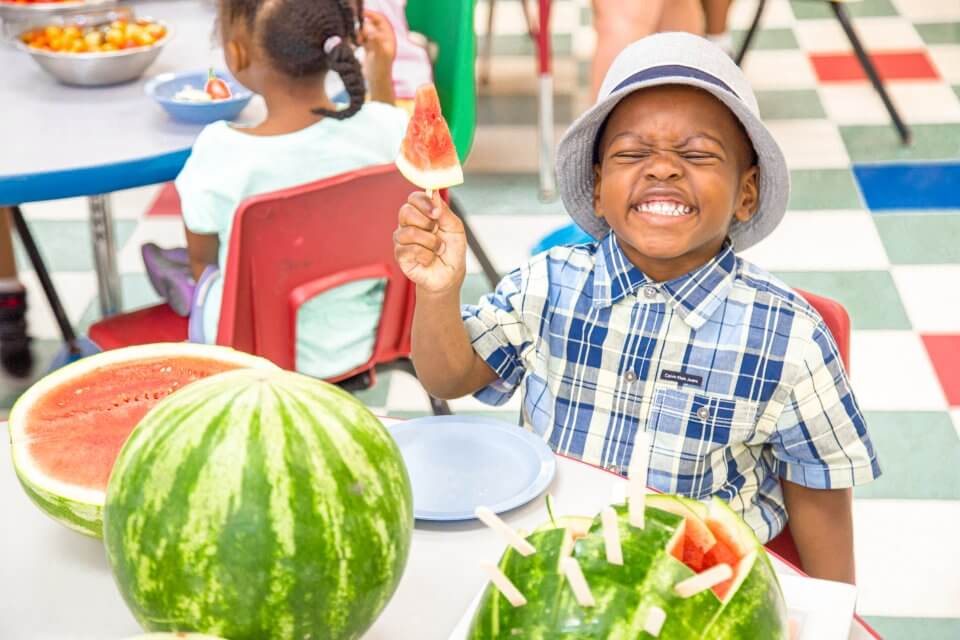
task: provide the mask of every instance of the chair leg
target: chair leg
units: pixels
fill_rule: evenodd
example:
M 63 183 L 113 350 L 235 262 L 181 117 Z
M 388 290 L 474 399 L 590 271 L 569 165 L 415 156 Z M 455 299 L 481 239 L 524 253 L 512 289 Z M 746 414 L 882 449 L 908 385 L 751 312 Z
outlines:
M 467 242 L 470 249 L 480 264 L 484 274 L 488 280 L 492 288 L 496 288 L 500 280 L 500 275 L 490 260 L 468 222 L 463 207 L 451 192 L 448 203 L 452 211 L 460 218 L 463 223 Z
M 842 3 L 832 0 L 829 3 L 834 13 L 850 43 L 861 65 L 874 88 L 879 95 L 887 111 L 890 116 L 903 144 L 908 146 L 911 140 L 911 132 L 902 119 L 892 102 L 875 67 L 870 59 L 854 29 L 851 21 Z
M 492 50 L 494 23 L 494 18 L 495 0 L 488 0 L 488 4 L 487 29 L 483 46 L 483 50 L 481 60 L 479 81 L 482 86 L 488 85 L 490 80 L 490 69 L 492 58 Z
M 734 59 L 737 65 L 741 66 L 747 52 L 758 30 L 766 4 L 766 0 L 759 0 L 757 10 L 752 22 L 747 32 L 739 50 L 736 54 Z

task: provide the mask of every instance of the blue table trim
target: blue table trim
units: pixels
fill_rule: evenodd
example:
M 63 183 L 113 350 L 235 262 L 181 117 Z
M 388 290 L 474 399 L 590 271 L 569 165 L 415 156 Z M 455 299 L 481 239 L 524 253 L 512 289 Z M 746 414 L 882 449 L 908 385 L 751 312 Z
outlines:
M 11 205 L 73 197 L 105 194 L 124 189 L 166 182 L 175 178 L 182 168 L 190 154 L 191 148 L 156 156 L 103 165 L 74 169 L 8 176 L 0 176 L 0 204 Z

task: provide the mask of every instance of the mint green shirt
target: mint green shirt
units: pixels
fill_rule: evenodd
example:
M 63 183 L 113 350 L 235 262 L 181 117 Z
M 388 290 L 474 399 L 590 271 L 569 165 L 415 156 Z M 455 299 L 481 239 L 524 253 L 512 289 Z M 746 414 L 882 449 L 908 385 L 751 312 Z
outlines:
M 327 118 L 305 129 L 285 135 L 257 136 L 247 134 L 222 121 L 207 126 L 197 138 L 190 156 L 176 181 L 186 227 L 195 234 L 218 234 L 220 245 L 218 263 L 223 273 L 234 216 L 240 203 L 251 196 L 295 186 L 368 166 L 389 163 L 395 159 L 406 128 L 407 114 L 399 108 L 370 101 L 353 117 L 343 120 Z M 312 298 L 300 308 L 297 319 L 296 367 L 299 372 L 326 379 L 365 363 L 371 355 L 382 306 L 385 284 L 382 280 L 373 279 L 348 284 Z M 224 282 L 219 277 L 211 286 L 202 308 L 205 340 L 213 344 L 216 340 Z

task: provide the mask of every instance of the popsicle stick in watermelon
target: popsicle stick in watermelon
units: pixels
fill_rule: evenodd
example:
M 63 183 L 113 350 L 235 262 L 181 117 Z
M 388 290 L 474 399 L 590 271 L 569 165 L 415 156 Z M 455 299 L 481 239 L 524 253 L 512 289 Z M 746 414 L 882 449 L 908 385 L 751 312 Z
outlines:
M 434 191 L 463 183 L 463 173 L 449 128 L 442 114 L 438 96 L 434 84 L 424 84 L 417 89 L 413 114 L 410 119 L 396 162 L 398 169 L 409 181 L 424 189 L 431 197 Z

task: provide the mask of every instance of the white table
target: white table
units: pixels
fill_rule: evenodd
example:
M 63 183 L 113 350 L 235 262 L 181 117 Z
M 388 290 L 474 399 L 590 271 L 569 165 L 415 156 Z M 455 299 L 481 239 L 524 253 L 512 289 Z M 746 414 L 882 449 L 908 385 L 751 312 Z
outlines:
M 214 2 L 198 0 L 169 0 L 129 3 L 138 15 L 163 20 L 172 28 L 172 40 L 138 81 L 109 87 L 71 87 L 59 83 L 31 60 L 29 56 L 6 43 L 0 43 L 0 67 L 3 71 L 0 86 L 0 141 L 0 205 L 19 205 L 30 202 L 80 196 L 89 197 L 89 209 L 102 312 L 106 315 L 119 311 L 121 304 L 118 272 L 112 237 L 112 219 L 108 194 L 118 190 L 169 181 L 175 177 L 185 161 L 201 126 L 175 122 L 144 93 L 145 82 L 159 73 L 223 67 L 223 56 L 214 32 Z M 258 122 L 266 114 L 261 100 L 257 97 L 240 116 L 243 122 Z
M 0 428 L 0 504 L 4 510 L 0 532 L 0 638 L 22 640 L 119 640 L 140 631 L 115 587 L 101 542 L 70 531 L 47 517 L 32 505 L 18 484 L 12 466 L 5 422 Z M 401 584 L 388 606 L 366 636 L 364 640 L 446 640 L 486 580 L 479 567 L 482 561 L 496 562 L 503 551 L 503 542 L 486 527 L 475 522 L 440 524 L 418 523 L 414 532 L 411 552 Z M 623 481 L 607 472 L 558 456 L 558 474 L 547 491 L 555 495 L 558 514 L 593 514 L 609 502 L 612 484 Z M 513 527 L 531 530 L 548 519 L 542 497 L 504 516 Z M 850 638 L 872 638 L 866 630 L 857 625 Z M 793 569 L 774 558 L 778 572 L 796 573 Z

